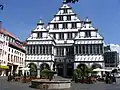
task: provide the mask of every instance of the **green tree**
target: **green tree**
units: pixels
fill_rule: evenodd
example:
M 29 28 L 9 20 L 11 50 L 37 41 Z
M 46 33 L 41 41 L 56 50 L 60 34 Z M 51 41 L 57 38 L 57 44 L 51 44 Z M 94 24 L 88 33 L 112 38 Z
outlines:
M 30 68 L 30 75 L 32 76 L 36 76 L 36 70 L 37 72 L 35 65 L 32 65 L 31 63 Z

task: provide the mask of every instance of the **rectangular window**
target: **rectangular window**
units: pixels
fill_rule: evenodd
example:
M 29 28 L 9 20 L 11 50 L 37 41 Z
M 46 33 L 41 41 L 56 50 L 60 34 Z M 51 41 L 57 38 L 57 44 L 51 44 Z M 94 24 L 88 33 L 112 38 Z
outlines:
M 89 51 L 88 46 L 89 45 L 86 45 L 86 54 L 90 53 L 89 52 L 88 49 Z
M 66 55 L 69 56 L 70 50 L 69 49 L 71 48 L 67 47 L 66 50 Z
M 56 54 L 58 57 L 59 50 L 58 52 L 58 48 L 56 48 Z
M 67 29 L 68 28 L 68 24 L 67 23 L 63 23 L 63 29 Z
M 68 22 L 69 21 L 71 20 L 71 16 L 69 14 L 67 17 Z
M 68 35 L 68 39 L 72 39 L 72 33 L 68 33 L 67 37 Z
M 103 54 L 103 45 L 101 43 L 100 48 L 100 54 Z
M 75 29 L 77 28 L 77 23 L 72 23 L 72 27 L 70 28 Z
M 45 54 L 45 46 L 41 46 L 43 47 L 43 54 Z
M 92 45 L 90 45 L 90 54 L 93 54 Z
M 54 24 L 54 29 L 58 29 L 59 28 L 59 24 L 57 23 Z
M 37 37 L 40 38 L 42 38 L 42 32 L 39 32 Z
M 59 21 L 63 21 L 63 16 L 59 16 Z
M 86 31 L 85 33 L 85 37 L 91 37 L 91 32 L 90 31 Z
M 37 44 L 36 49 L 36 54 L 38 54 L 38 49 L 39 49 Z
M 63 57 L 64 55 L 64 48 L 62 48 L 62 53 L 61 53 Z
M 50 54 L 52 54 L 52 46 L 50 46 Z
M 77 44 L 76 48 L 75 52 L 76 50 L 76 54 L 78 54 L 78 48 L 79 46 Z
M 46 54 L 48 54 L 48 46 L 46 46 Z
M 32 45 L 29 46 L 30 50 L 30 54 L 32 54 Z
M 42 46 L 40 46 L 40 54 L 42 54 Z
M 33 45 L 33 54 L 35 54 L 35 45 Z
M 53 37 L 55 40 L 56 38 L 56 34 L 54 32 Z
M 85 54 L 85 45 L 82 45 L 83 50 L 83 54 Z
M 68 13 L 68 9 L 63 9 L 63 13 Z
M 64 37 L 64 33 L 59 33 L 59 39 L 62 39 L 63 41 Z

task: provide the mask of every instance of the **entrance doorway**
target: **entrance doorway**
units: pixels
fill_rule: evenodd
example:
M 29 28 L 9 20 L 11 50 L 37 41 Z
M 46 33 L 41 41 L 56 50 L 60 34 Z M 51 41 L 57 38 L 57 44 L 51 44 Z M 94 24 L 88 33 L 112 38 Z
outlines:
M 63 76 L 64 74 L 63 75 L 64 68 L 62 62 L 61 64 L 57 64 L 57 72 L 58 76 Z
M 66 63 L 66 68 L 67 72 L 66 76 L 68 77 L 72 77 L 73 76 L 74 64 L 75 63 L 68 63 L 67 65 Z

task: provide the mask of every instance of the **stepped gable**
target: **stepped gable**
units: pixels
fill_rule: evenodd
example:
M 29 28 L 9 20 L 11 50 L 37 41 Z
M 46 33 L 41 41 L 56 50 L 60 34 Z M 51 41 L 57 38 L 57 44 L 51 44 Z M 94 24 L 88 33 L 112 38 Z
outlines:
M 50 40 L 52 40 L 52 38 L 50 37 L 48 32 L 44 25 L 43 20 L 42 22 L 41 18 L 39 22 L 37 22 L 37 27 L 36 25 L 35 29 L 32 30 L 30 35 L 27 40 L 47 40 L 45 39 Z
M 81 22 L 83 21 L 79 19 L 76 13 L 73 12 L 72 7 L 71 8 L 68 4 L 64 3 L 63 3 L 61 7 L 60 7 L 58 12 L 54 15 L 53 19 L 48 23 L 47 29 L 48 29 L 50 33 L 59 32 L 72 32 L 70 31 L 75 32 L 73 31 L 77 32 L 79 30 L 77 29 L 81 27 Z

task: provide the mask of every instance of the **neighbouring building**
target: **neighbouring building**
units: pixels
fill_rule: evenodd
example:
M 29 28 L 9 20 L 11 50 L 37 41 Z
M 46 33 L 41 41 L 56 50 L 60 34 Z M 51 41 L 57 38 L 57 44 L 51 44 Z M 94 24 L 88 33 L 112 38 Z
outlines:
M 107 51 L 109 52 L 105 52 L 104 54 L 105 68 L 110 68 L 108 69 L 112 68 L 110 69 L 114 68 L 118 68 L 117 67 L 119 64 L 119 54 L 115 51 Z
M 96 68 L 94 67 L 104 68 L 103 49 L 104 40 L 103 38 L 98 31 L 98 29 L 94 27 L 93 26 L 91 21 L 87 18 L 85 20 L 81 20 L 68 4 L 67 5 L 64 1 L 62 5 L 59 9 L 59 10 L 53 18 L 48 24 L 45 28 L 43 21 L 41 20 L 38 22 L 36 27 L 31 31 L 31 35 L 26 39 L 26 60 L 25 60 L 27 68 L 28 67 L 32 67 L 33 65 L 36 69 L 35 71 L 38 76 L 40 75 L 40 70 L 42 70 L 44 68 L 53 69 L 51 70 L 56 70 L 59 76 L 68 77 L 72 76 L 73 70 L 79 66 L 82 65 L 86 65 L 87 67 L 91 67 Z
M 17 38 L 9 32 L 3 28 L 1 27 L 0 30 L 0 47 L 1 45 L 0 50 L 0 54 L 1 68 L 0 66 L 1 72 L 1 76 L 8 75 L 8 72 L 11 72 L 13 75 L 13 72 L 18 73 L 20 69 L 20 68 L 24 67 L 25 61 L 25 49 L 23 47 L 23 43 Z M 2 67 L 6 67 L 8 69 L 4 70 L 2 69 Z M 0 25 L 1 26 L 1 23 Z
M 111 44 L 107 44 L 109 45 L 105 45 L 104 50 L 104 56 L 105 68 L 110 69 L 117 68 L 119 64 L 119 54 L 120 46 L 119 45 Z

